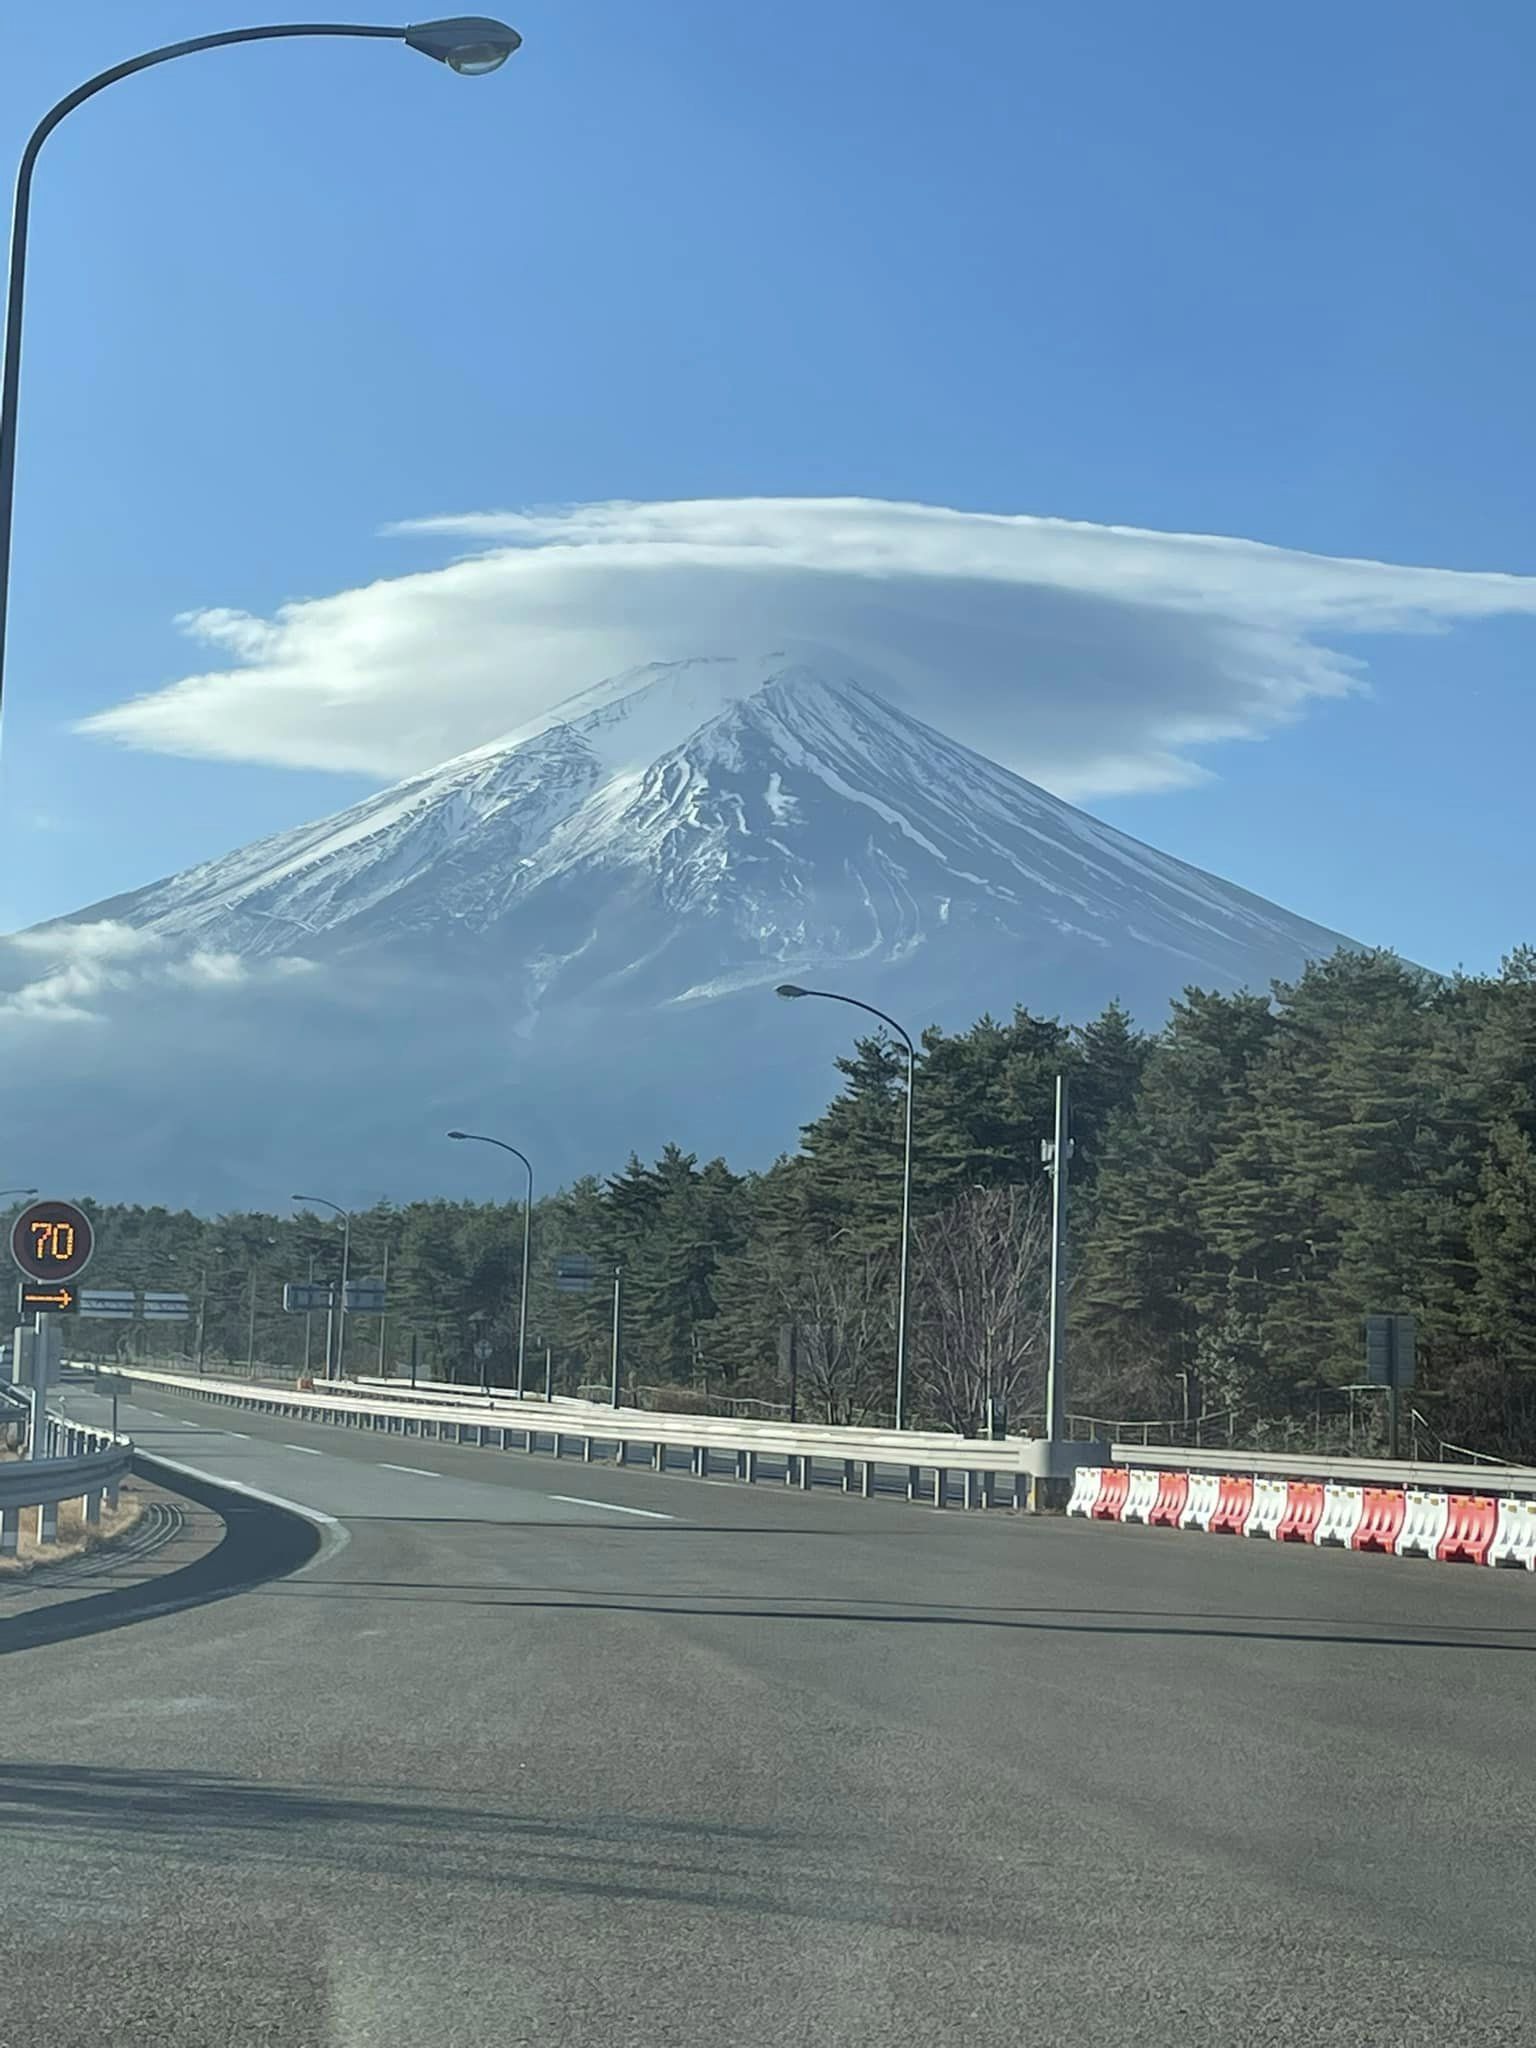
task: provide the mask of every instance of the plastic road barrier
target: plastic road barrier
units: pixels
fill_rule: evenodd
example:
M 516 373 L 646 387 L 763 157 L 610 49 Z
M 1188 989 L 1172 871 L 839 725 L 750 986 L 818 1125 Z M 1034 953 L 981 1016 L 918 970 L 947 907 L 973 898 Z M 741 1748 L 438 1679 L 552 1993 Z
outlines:
M 1129 1468 L 1103 1467 L 1099 1491 L 1090 1513 L 1093 1519 L 1119 1520 L 1128 1493 L 1131 1474 Z
M 1192 1472 L 1189 1476 L 1186 1504 L 1178 1526 L 1207 1531 L 1219 1501 L 1221 1478 L 1214 1473 Z
M 1155 1503 L 1147 1518 L 1151 1525 L 1178 1528 L 1187 1503 L 1189 1475 L 1186 1471 L 1158 1472 L 1158 1491 Z
M 1362 1519 L 1364 1504 L 1363 1487 L 1329 1481 L 1325 1487 L 1323 1509 L 1312 1538 L 1315 1545 L 1349 1547 Z
M 1449 1500 L 1445 1492 L 1408 1489 L 1406 1497 L 1404 1522 L 1396 1543 L 1396 1551 L 1399 1556 L 1420 1555 L 1434 1558 L 1447 1524 Z
M 1218 1502 L 1208 1524 L 1209 1533 L 1243 1534 L 1253 1503 L 1253 1481 L 1251 1477 L 1223 1476 L 1219 1480 Z
M 1498 1500 L 1484 1495 L 1448 1495 L 1448 1513 L 1446 1527 L 1434 1554 L 1441 1561 L 1485 1564 L 1496 1532 L 1498 1517 Z
M 1133 1469 L 1131 1473 L 1126 1497 L 1121 1514 L 1121 1521 L 1128 1523 L 1133 1522 L 1146 1523 L 1158 1496 L 1158 1472 L 1150 1469 Z
M 1500 1500 L 1494 1540 L 1489 1549 L 1487 1560 L 1490 1565 L 1516 1567 L 1536 1571 L 1536 1499 L 1510 1497 Z
M 1286 1513 L 1288 1498 L 1288 1483 L 1283 1479 L 1261 1476 L 1254 1480 L 1253 1504 L 1243 1531 L 1246 1536 L 1273 1539 Z
M 1070 1516 L 1089 1516 L 1098 1498 L 1102 1475 L 1106 1468 L 1099 1466 L 1078 1466 L 1075 1471 L 1074 1486 L 1065 1512 Z
M 1276 1531 L 1276 1541 L 1311 1543 L 1322 1514 L 1324 1505 L 1324 1488 L 1321 1483 L 1306 1481 L 1287 1482 L 1287 1506 Z
M 1356 1550 L 1393 1554 L 1404 1522 L 1407 1500 L 1404 1489 L 1367 1487 L 1364 1491 L 1362 1515 L 1352 1538 L 1352 1547 Z

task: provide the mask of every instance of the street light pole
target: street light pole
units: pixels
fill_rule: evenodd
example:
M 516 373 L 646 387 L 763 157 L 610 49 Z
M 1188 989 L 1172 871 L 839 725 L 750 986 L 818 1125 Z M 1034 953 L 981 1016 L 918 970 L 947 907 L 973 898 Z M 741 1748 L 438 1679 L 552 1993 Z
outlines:
M 136 56 L 93 76 L 58 101 L 38 122 L 24 147 L 18 169 L 12 215 L 3 364 L 0 368 L 0 698 L 3 694 L 13 511 L 25 271 L 33 173 L 42 144 L 70 112 L 109 86 L 129 76 L 183 56 L 232 45 L 295 38 L 366 38 L 398 41 L 466 76 L 496 70 L 521 44 L 517 31 L 488 17 L 465 16 L 403 27 L 329 23 L 269 24 L 217 32 L 180 41 Z
M 864 1001 L 839 993 L 805 988 L 792 984 L 781 984 L 774 992 L 783 999 L 794 1000 L 808 997 L 837 1001 L 863 1010 L 889 1027 L 905 1046 L 907 1065 L 905 1099 L 899 1265 L 895 1410 L 895 1425 L 898 1430 L 905 1428 L 912 1175 L 913 1171 L 913 1117 L 916 1047 L 909 1033 L 892 1017 Z
M 295 1193 L 290 1198 L 293 1202 L 314 1204 L 331 1210 L 342 1219 L 344 1236 L 339 1303 L 334 1303 L 332 1310 L 328 1311 L 326 1341 L 326 1379 L 339 1378 L 344 1356 L 345 1339 L 346 1293 L 349 1276 L 351 1213 L 338 1204 L 325 1198 Z M 333 1318 L 337 1336 L 334 1367 L 332 1359 L 332 1336 Z
M 530 1279 L 530 1243 L 534 1180 L 533 1167 L 527 1156 L 510 1143 L 493 1137 L 454 1130 L 447 1133 L 450 1140 L 487 1143 L 507 1152 L 519 1160 L 526 1170 L 527 1180 L 524 1208 L 522 1242 L 522 1262 L 519 1307 L 516 1367 L 516 1394 L 519 1399 L 524 1397 L 528 1298 Z

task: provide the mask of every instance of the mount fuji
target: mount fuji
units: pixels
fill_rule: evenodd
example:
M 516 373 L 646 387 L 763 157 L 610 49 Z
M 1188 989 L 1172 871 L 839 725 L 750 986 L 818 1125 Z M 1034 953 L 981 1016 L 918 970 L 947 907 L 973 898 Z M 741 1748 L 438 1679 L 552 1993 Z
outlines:
M 525 727 L 314 824 L 276 835 L 22 935 L 25 987 L 10 962 L 11 1004 L 42 1018 L 82 928 L 110 935 L 109 953 L 146 967 L 119 975 L 107 999 L 117 1057 L 72 1077 L 65 1131 L 50 1123 L 49 1153 L 63 1145 L 77 1180 L 104 1194 L 149 1183 L 162 1198 L 245 1201 L 307 1160 L 343 1174 L 357 1199 L 419 1191 L 423 1172 L 444 1179 L 435 1138 L 445 1123 L 474 1115 L 539 1144 L 546 1177 L 607 1168 L 670 1138 L 747 1165 L 788 1147 L 836 1084 L 826 1062 L 849 1042 L 849 1014 L 826 1005 L 810 1030 L 766 999 L 781 980 L 818 982 L 874 1002 L 918 1028 L 1026 1007 L 1080 1021 L 1117 996 L 1149 1027 L 1186 985 L 1263 988 L 1349 940 L 1106 827 L 901 710 L 869 678 L 773 654 L 655 663 L 602 682 Z M 38 1094 L 11 1060 L 0 1103 L 14 1129 Z

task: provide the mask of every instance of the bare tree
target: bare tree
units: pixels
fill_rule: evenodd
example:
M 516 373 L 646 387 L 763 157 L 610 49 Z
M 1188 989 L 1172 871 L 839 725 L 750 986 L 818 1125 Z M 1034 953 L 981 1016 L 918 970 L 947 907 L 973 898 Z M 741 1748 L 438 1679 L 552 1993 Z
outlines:
M 894 1358 L 894 1331 L 891 1263 L 887 1256 L 839 1249 L 835 1240 L 827 1244 L 774 1252 L 766 1265 L 765 1290 L 781 1321 L 795 1325 L 800 1393 L 819 1421 L 846 1426 L 862 1422 L 889 1397 Z
M 972 1190 L 918 1225 L 914 1237 L 914 1278 L 910 1359 L 913 1376 L 944 1424 L 966 1436 L 977 1436 L 987 1425 L 991 1401 L 1013 1409 L 1041 1407 L 1049 1324 L 1050 1221 L 1046 1190 L 1038 1184 Z

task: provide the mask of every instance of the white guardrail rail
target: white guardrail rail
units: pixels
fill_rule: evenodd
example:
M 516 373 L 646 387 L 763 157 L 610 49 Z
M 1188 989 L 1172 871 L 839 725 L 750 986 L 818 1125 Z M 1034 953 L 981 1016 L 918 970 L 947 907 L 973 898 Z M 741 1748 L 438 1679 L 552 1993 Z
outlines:
M 803 1489 L 826 1483 L 869 1497 L 896 1492 L 933 1506 L 1033 1508 L 1043 1505 L 1042 1481 L 1068 1485 L 1075 1466 L 1111 1455 L 1109 1445 L 1068 1444 L 1052 1447 L 1033 1439 L 972 1440 L 942 1432 L 906 1432 L 668 1413 L 564 1399 L 555 1400 L 436 1387 L 411 1389 L 398 1383 L 319 1382 L 312 1390 L 73 1360 L 72 1369 L 281 1416 L 416 1438 L 631 1465 L 642 1448 L 651 1469 L 753 1482 L 763 1478 Z
M 0 1558 L 17 1554 L 23 1509 L 36 1510 L 39 1544 L 56 1542 L 59 1505 L 77 1499 L 81 1501 L 83 1520 L 89 1528 L 99 1522 L 103 1505 L 116 1508 L 121 1481 L 129 1475 L 132 1447 L 127 1437 L 48 1416 L 41 1457 L 0 1461 Z

